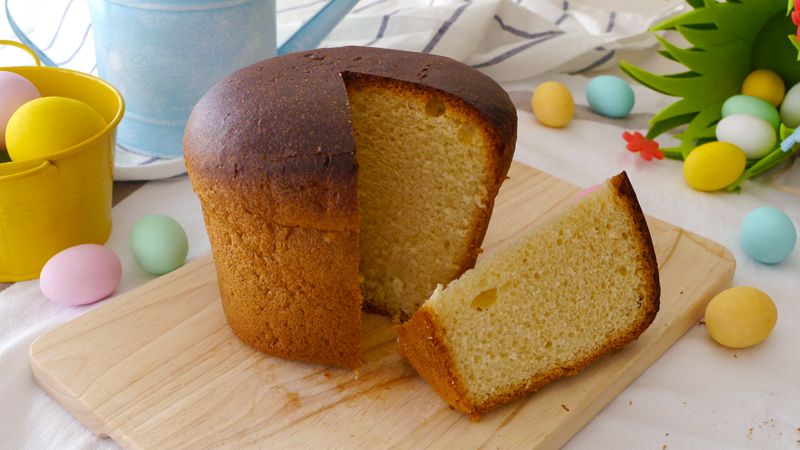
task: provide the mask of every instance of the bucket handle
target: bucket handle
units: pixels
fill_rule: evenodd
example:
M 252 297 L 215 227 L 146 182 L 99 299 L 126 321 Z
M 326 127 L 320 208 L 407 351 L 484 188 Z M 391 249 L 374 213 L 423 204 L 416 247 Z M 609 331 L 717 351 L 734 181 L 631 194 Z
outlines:
M 4 40 L 0 39 L 0 45 L 6 45 L 15 47 L 20 49 L 24 51 L 30 55 L 33 59 L 37 67 L 41 67 L 41 63 L 40 59 L 34 51 L 27 46 L 21 43 L 14 41 L 8 40 Z
M 15 42 L 3 41 L 6 45 L 12 45 L 22 49 L 32 55 L 37 63 L 37 67 L 43 65 L 51 67 L 58 67 L 42 50 L 38 48 L 16 23 L 11 14 L 8 4 L 9 0 L 5 0 L 5 11 L 8 23 L 14 33 L 21 42 L 21 44 Z

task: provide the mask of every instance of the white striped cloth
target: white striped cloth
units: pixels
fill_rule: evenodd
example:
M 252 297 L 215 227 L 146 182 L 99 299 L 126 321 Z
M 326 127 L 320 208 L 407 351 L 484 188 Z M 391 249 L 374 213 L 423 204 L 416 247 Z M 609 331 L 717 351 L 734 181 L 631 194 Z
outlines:
M 615 53 L 618 49 L 653 45 L 653 39 L 645 33 L 648 27 L 666 15 L 674 13 L 683 7 L 681 1 L 645 0 L 636 8 L 641 12 L 630 12 L 630 4 L 622 11 L 596 1 L 540 0 L 362 0 L 323 42 L 323 46 L 360 45 L 400 49 L 445 55 L 472 65 L 499 81 L 514 81 L 549 71 L 579 73 L 607 67 L 615 62 Z M 59 66 L 97 74 L 93 40 L 87 2 L 83 0 L 9 0 L 9 8 L 18 23 L 34 42 Z M 115 180 L 151 180 L 179 175 L 185 172 L 183 161 L 141 155 L 117 147 L 115 164 Z M 285 41 L 329 0 L 278 0 L 277 4 L 278 42 Z M 21 51 L 0 47 L 0 65 L 30 64 Z M 1 33 L 6 37 L 13 37 L 3 17 Z

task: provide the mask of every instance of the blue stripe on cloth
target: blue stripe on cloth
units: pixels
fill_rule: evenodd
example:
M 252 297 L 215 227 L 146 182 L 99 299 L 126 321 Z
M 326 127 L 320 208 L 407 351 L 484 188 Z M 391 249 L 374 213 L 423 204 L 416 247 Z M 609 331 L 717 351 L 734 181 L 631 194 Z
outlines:
M 61 17 L 58 25 L 51 41 L 47 46 L 43 48 L 43 52 L 49 50 L 54 44 L 59 34 L 65 20 L 67 14 L 74 0 L 69 0 L 68 4 L 67 4 Z
M 569 2 L 565 0 L 563 3 L 562 8 L 564 12 L 563 13 L 555 22 L 555 25 L 559 25 L 570 16 L 567 12 L 569 8 Z
M 615 55 L 615 50 L 611 50 L 606 54 L 602 57 L 585 67 L 576 71 L 568 73 L 571 75 L 574 75 L 589 71 L 597 67 L 598 67 L 607 62 Z
M 457 8 L 453 13 L 450 18 L 443 23 L 437 31 L 433 37 L 424 48 L 421 53 L 430 53 L 437 44 L 446 33 L 453 23 L 455 23 L 463 12 L 470 4 L 468 1 Z
M 531 33 L 515 28 L 504 23 L 501 17 L 495 14 L 494 18 L 499 24 L 503 30 L 515 35 L 521 37 L 528 39 L 534 39 L 548 35 L 553 33 L 553 31 L 548 31 L 536 33 Z
M 383 16 L 379 30 L 375 38 L 371 41 L 363 45 L 370 46 L 374 44 L 384 36 L 390 17 L 400 11 L 396 10 L 392 12 Z
M 500 63 L 513 56 L 536 45 L 561 35 L 565 33 L 562 31 L 551 31 L 546 35 L 521 45 L 505 52 L 487 61 L 471 66 L 474 68 L 482 68 Z
M 83 36 L 77 49 L 73 52 L 71 56 L 65 60 L 56 64 L 59 66 L 61 66 L 70 62 L 79 52 L 83 47 L 85 43 L 87 37 L 92 27 L 91 22 L 87 27 L 86 31 L 85 31 Z
M 279 14 L 295 10 L 301 9 L 312 6 L 327 2 L 328 0 L 318 0 L 308 3 L 289 7 L 279 10 L 276 11 L 276 14 Z
M 376 5 L 377 5 L 385 2 L 389 0 L 378 0 L 370 4 L 365 5 L 359 8 L 357 8 L 351 11 L 353 13 L 357 13 Z
M 612 11 L 609 16 L 609 19 L 607 27 L 605 31 L 607 33 L 611 31 L 614 28 L 615 24 L 616 16 L 616 12 Z
M 162 159 L 162 158 L 155 156 L 149 158 L 148 159 L 137 164 L 138 166 L 142 166 L 150 164 L 154 162 Z

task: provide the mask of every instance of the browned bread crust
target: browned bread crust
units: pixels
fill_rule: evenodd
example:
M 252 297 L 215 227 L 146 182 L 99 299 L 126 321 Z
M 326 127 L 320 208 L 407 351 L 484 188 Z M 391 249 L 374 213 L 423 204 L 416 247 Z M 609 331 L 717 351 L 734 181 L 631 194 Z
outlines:
M 406 322 L 397 326 L 399 351 L 417 371 L 452 407 L 476 419 L 483 413 L 530 393 L 555 380 L 575 374 L 608 352 L 621 348 L 638 338 L 649 326 L 655 318 L 660 306 L 660 287 L 657 262 L 649 229 L 633 188 L 625 172 L 621 172 L 610 180 L 618 196 L 627 207 L 627 212 L 635 225 L 640 256 L 636 262 L 639 269 L 646 274 L 647 283 L 640 301 L 640 317 L 632 326 L 607 342 L 599 351 L 582 359 L 574 361 L 570 366 L 558 368 L 548 373 L 537 374 L 519 385 L 510 387 L 506 392 L 480 403 L 471 402 L 450 349 L 445 330 L 441 327 L 434 311 L 424 306 Z
M 496 144 L 493 185 L 488 186 L 490 205 L 511 164 L 516 136 L 516 112 L 507 94 L 490 78 L 465 65 L 444 57 L 373 48 L 346 47 L 303 52 L 266 60 L 236 72 L 213 87 L 194 108 L 184 136 L 184 153 L 188 172 L 201 203 L 219 279 L 222 300 L 228 322 L 242 340 L 264 352 L 293 359 L 350 367 L 361 365 L 360 334 L 361 295 L 358 288 L 358 223 L 357 165 L 344 77 L 374 77 L 411 83 L 421 90 L 434 91 L 452 98 L 491 127 Z M 476 216 L 470 246 L 463 260 L 464 271 L 473 265 L 491 213 L 491 206 Z

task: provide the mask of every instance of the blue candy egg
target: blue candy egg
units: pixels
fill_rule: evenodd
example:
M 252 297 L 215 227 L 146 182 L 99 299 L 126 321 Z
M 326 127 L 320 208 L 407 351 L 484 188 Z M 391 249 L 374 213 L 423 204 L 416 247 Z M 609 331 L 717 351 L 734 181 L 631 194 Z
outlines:
M 792 220 L 779 209 L 771 207 L 760 207 L 749 212 L 744 219 L 740 227 L 741 239 L 741 244 L 748 256 L 762 263 L 771 264 L 779 263 L 789 256 L 796 244 L 796 231 Z
M 629 84 L 624 80 L 618 77 L 609 75 L 602 75 L 592 79 L 587 86 L 586 91 L 587 99 L 592 110 L 601 115 L 613 118 L 623 118 L 627 116 L 633 108 L 635 100 L 634 93 Z

